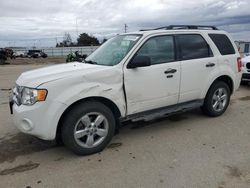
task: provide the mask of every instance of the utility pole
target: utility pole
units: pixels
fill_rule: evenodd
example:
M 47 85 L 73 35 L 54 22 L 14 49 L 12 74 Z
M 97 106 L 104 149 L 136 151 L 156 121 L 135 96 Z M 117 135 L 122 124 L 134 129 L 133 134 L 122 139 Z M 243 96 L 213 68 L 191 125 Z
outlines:
M 77 38 L 79 34 L 78 30 L 78 26 L 77 17 L 76 20 L 76 32 Z
M 127 24 L 124 24 L 124 32 L 127 33 L 127 28 L 128 28 Z

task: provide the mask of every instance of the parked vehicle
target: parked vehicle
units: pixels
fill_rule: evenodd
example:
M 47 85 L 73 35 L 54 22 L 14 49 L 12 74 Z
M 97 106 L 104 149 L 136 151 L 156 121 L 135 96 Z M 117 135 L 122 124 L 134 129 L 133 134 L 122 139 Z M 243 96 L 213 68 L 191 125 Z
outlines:
M 200 107 L 205 114 L 212 117 L 220 116 L 225 112 L 229 104 L 230 97 L 239 87 L 241 79 L 241 59 L 236 46 L 228 33 L 219 30 L 212 26 L 170 26 L 149 30 L 118 35 L 106 42 L 89 56 L 81 63 L 77 62 L 52 66 L 22 73 L 17 80 L 14 90 L 13 102 L 10 102 L 15 124 L 22 132 L 33 135 L 45 140 L 62 139 L 63 143 L 76 154 L 83 155 L 99 152 L 107 146 L 119 125 L 126 121 L 147 121 Z
M 81 62 L 88 56 L 84 54 L 85 55 L 80 55 L 78 51 L 74 51 L 76 52 L 72 52 L 68 54 L 66 58 L 66 62 L 73 62 L 78 61 L 76 62 Z
M 15 51 L 13 54 L 14 58 L 20 57 L 22 57 L 20 58 L 25 57 L 25 52 L 23 51 Z
M 7 55 L 5 50 L 4 49 L 0 49 L 0 65 L 6 64 L 5 63 L 7 59 Z
M 14 58 L 13 54 L 14 54 L 13 50 L 9 48 L 1 48 L 0 51 L 0 64 L 5 64 L 7 59 L 9 58 L 13 59 Z
M 9 58 L 13 59 L 14 57 L 13 53 L 14 55 L 14 51 L 10 48 L 5 48 L 3 49 L 5 52 L 5 54 L 7 58 Z
M 243 72 L 242 77 L 241 83 L 245 85 L 248 85 L 246 84 L 250 83 L 250 56 L 248 55 L 243 58 L 242 59 L 242 64 L 243 68 L 242 66 L 243 71 L 241 72 Z
M 40 53 L 40 57 L 45 58 L 49 57 L 48 56 L 47 54 L 41 51 Z
M 26 55 L 27 57 L 38 58 L 43 57 L 41 58 L 46 58 L 47 56 L 47 54 L 46 54 L 40 50 L 29 50 Z

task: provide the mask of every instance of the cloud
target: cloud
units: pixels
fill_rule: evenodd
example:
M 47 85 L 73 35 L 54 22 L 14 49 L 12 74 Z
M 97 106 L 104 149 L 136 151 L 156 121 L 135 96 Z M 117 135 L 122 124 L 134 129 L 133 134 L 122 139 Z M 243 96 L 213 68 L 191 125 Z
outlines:
M 250 36 L 250 15 L 248 5 L 248 0 L 190 0 L 185 2 L 182 0 L 104 0 L 101 1 L 97 0 L 56 0 L 52 1 L 46 0 L 41 1 L 35 0 L 24 0 L 20 1 L 12 0 L 0 1 L 0 5 L 1 9 L 0 14 L 0 46 L 12 44 L 13 45 L 32 45 L 38 43 L 35 45 L 54 46 L 56 39 L 61 41 L 64 32 L 69 32 L 75 40 L 78 33 L 85 32 L 95 35 L 100 38 L 104 37 L 108 37 L 114 34 L 123 32 L 125 22 L 128 26 L 128 31 L 135 31 L 141 29 L 158 27 L 173 24 L 209 24 L 213 25 L 232 33 L 234 39 L 249 40 Z

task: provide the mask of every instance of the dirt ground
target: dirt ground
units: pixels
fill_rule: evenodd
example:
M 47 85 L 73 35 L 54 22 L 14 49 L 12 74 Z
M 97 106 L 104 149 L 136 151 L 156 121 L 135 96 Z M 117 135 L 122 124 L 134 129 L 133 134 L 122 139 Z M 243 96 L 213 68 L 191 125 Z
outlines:
M 20 133 L 14 126 L 9 112 L 8 99 L 10 89 L 21 72 L 32 69 L 42 67 L 44 63 L 23 65 L 8 65 L 0 66 L 0 187 L 22 188 L 49 187 L 108 187 L 116 187 L 131 188 L 146 187 L 151 188 L 155 187 L 196 188 L 250 188 L 250 86 L 241 86 L 240 90 L 236 92 L 232 98 L 229 108 L 223 116 L 216 118 L 210 118 L 205 116 L 198 110 L 148 123 L 138 123 L 130 124 L 120 130 L 119 134 L 114 137 L 109 147 L 102 152 L 94 155 L 81 157 L 75 155 L 62 146 L 57 146 L 53 143 L 41 141 L 31 136 Z
M 23 58 L 9 59 L 6 61 L 7 65 L 20 65 L 35 64 L 35 65 L 40 64 L 53 64 L 64 63 L 66 62 L 66 58 L 64 57 L 49 57 L 45 58 Z

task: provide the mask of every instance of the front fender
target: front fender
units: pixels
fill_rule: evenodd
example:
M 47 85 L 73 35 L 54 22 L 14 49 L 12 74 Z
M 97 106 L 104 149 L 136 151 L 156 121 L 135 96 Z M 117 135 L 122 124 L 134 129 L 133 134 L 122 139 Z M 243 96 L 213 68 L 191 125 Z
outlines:
M 123 89 L 123 87 L 118 85 L 108 86 L 107 84 L 106 86 L 102 85 L 95 83 L 97 84 L 89 84 L 84 86 L 86 87 L 79 87 L 73 86 L 75 87 L 70 88 L 58 97 L 57 100 L 62 102 L 63 101 L 68 106 L 80 100 L 91 97 L 100 97 L 105 98 L 113 102 L 118 108 L 122 116 L 124 116 L 126 108 L 125 103 Z
M 40 87 L 48 88 L 48 95 L 47 97 L 51 100 L 55 100 L 68 106 L 76 102 L 85 98 L 92 97 L 102 97 L 107 99 L 113 102 L 117 107 L 120 110 L 121 116 L 125 116 L 126 109 L 123 86 L 122 74 L 116 71 L 112 71 L 111 73 L 106 72 L 101 74 L 101 76 L 93 75 L 88 75 L 81 76 L 83 75 L 76 76 L 69 79 L 66 78 L 47 83 Z

